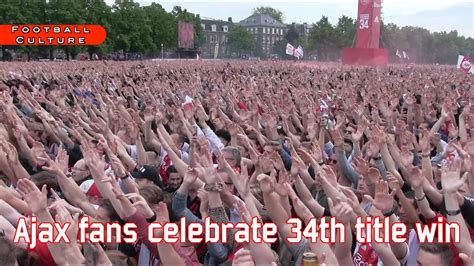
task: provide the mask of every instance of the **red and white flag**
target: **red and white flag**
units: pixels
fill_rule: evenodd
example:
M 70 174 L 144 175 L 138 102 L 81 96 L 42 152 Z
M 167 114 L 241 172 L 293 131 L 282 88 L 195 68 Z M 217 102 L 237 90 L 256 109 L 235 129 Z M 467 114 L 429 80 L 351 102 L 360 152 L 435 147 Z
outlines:
M 300 46 L 299 46 L 296 48 L 292 45 L 289 43 L 287 43 L 286 50 L 286 54 L 289 55 L 296 57 L 297 59 L 301 59 L 303 57 L 304 53 L 303 48 Z
M 192 110 L 193 106 L 193 103 L 194 101 L 190 96 L 186 95 L 184 101 L 184 103 L 182 103 L 182 106 L 184 110 Z
M 287 42 L 286 50 L 286 54 L 288 55 L 295 56 L 296 50 L 296 48 L 290 44 L 288 43 Z
M 461 69 L 462 70 L 466 73 L 469 73 L 474 74 L 474 67 L 472 66 L 473 62 L 471 58 L 467 56 L 459 55 L 458 54 L 457 68 Z

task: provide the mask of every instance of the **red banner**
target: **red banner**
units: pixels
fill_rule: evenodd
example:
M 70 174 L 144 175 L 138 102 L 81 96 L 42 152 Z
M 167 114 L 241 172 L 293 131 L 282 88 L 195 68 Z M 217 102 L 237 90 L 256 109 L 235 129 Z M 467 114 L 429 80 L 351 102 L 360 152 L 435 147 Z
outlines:
M 380 46 L 380 30 L 381 10 L 381 0 L 373 0 L 372 9 L 372 24 L 370 36 L 369 48 L 379 48 Z
M 357 31 L 356 42 L 356 48 L 379 48 L 380 34 L 380 24 L 381 4 L 381 0 L 359 0 L 358 9 Z

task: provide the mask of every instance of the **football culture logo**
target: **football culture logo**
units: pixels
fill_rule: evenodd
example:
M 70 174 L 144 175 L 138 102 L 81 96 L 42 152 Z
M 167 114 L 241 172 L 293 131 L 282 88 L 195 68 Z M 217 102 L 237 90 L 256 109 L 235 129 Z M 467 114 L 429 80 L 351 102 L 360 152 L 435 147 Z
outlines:
M 55 45 L 100 45 L 105 41 L 106 35 L 105 29 L 99 25 L 32 25 L 0 25 L 0 45 L 30 45 L 34 46 Z

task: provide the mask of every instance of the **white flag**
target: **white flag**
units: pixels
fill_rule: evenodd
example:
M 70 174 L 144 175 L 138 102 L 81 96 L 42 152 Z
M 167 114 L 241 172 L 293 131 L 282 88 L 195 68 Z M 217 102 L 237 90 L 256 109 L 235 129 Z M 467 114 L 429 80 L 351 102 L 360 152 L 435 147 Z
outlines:
M 291 44 L 287 43 L 286 50 L 286 54 L 288 55 L 295 56 L 295 49 Z
M 458 55 L 457 67 L 467 73 L 471 73 L 474 74 L 474 67 L 472 66 L 473 62 L 468 56 Z
M 215 60 L 218 56 L 219 50 L 219 43 L 217 42 L 215 46 L 214 53 L 214 58 Z
M 409 60 L 410 60 L 410 59 L 408 55 L 405 51 L 402 51 L 403 55 L 403 58 Z
M 302 47 L 300 46 L 298 46 L 298 47 L 295 52 L 296 52 L 296 55 L 295 56 L 299 59 L 303 58 L 304 52 Z
M 401 58 L 401 55 L 398 49 L 396 51 L 396 56 L 400 58 Z

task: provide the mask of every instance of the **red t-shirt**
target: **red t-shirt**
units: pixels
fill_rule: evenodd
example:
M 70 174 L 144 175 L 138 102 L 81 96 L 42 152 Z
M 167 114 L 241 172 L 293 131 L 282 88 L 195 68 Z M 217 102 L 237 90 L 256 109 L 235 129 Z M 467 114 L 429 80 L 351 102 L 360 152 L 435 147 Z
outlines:
M 48 245 L 45 243 L 38 242 L 35 248 L 30 248 L 29 244 L 28 247 L 28 252 L 32 252 L 36 254 L 39 257 L 40 261 L 40 265 L 42 266 L 57 265 L 54 260 L 48 248 Z

